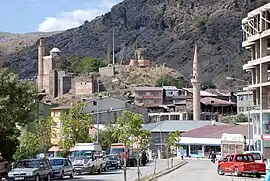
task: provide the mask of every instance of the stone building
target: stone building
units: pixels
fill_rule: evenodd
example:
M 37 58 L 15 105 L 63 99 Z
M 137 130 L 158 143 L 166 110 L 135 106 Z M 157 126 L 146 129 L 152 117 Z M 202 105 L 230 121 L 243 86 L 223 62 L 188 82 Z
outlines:
M 39 91 L 43 91 L 52 97 L 60 97 L 65 94 L 68 93 L 71 88 L 71 82 L 72 78 L 70 75 L 66 75 L 65 72 L 57 69 L 56 65 L 59 60 L 59 57 L 61 52 L 58 48 L 54 47 L 50 52 L 50 55 L 46 56 L 45 55 L 44 39 L 42 38 L 41 37 L 40 42 L 38 49 L 38 71 L 37 82 Z
M 40 92 L 44 92 L 52 98 L 61 97 L 65 94 L 70 93 L 77 95 L 90 95 L 95 92 L 96 83 L 97 75 L 78 76 L 71 73 L 67 73 L 59 68 L 57 66 L 61 60 L 60 55 L 61 51 L 56 47 L 51 50 L 49 55 L 45 57 L 44 38 L 41 38 L 39 42 L 38 51 L 38 73 L 37 80 L 38 88 Z

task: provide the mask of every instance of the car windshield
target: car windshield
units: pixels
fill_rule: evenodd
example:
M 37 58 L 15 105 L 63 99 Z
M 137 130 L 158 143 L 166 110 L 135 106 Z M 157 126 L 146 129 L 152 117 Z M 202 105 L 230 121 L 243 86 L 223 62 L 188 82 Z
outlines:
M 116 155 L 110 155 L 106 158 L 108 158 L 108 160 L 118 160 L 118 156 Z
M 259 153 L 252 153 L 256 161 L 257 160 L 261 160 L 261 154 Z
M 111 148 L 110 153 L 116 154 L 123 153 L 124 152 L 124 148 Z
M 64 160 L 62 159 L 54 159 L 50 160 L 50 162 L 52 166 L 57 166 L 64 165 Z
M 92 155 L 92 151 L 88 150 L 75 150 L 77 151 L 72 151 L 71 154 L 70 158 L 81 157 L 91 157 Z
M 19 161 L 14 168 L 39 168 L 39 164 L 40 165 L 38 160 L 21 160 L 23 161 Z

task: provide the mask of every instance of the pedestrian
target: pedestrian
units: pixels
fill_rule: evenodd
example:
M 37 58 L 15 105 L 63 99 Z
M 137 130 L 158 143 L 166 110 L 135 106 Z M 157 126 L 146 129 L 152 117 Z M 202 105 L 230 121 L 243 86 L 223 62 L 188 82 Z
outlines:
M 211 160 L 214 164 L 215 163 L 216 155 L 216 154 L 213 150 L 211 156 Z
M 182 161 L 184 158 L 184 152 L 183 147 L 180 147 L 179 150 Z

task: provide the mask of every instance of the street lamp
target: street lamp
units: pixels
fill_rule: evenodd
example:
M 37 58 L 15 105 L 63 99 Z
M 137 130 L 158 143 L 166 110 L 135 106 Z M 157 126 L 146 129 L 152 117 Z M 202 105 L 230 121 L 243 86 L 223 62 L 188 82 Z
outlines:
M 250 103 L 251 99 L 250 98 L 249 85 L 249 81 L 247 81 L 245 80 L 232 77 L 226 77 L 227 80 L 238 81 L 242 82 L 247 83 L 248 100 L 248 149 L 250 152 L 250 137 L 251 139 L 250 130 L 250 107 L 251 107 Z
M 98 87 L 97 91 L 99 99 L 98 98 L 97 105 L 97 138 L 96 142 L 99 143 L 99 127 L 100 111 L 99 104 L 99 100 L 102 101 L 102 95 L 100 93 L 100 85 L 102 85 L 110 83 L 115 83 L 120 81 L 116 78 L 117 79 L 111 79 L 113 80 L 103 83 L 104 82 L 99 83 L 99 79 L 96 80 L 98 80 L 98 84 L 97 87 Z M 102 104 L 101 103 L 103 102 L 100 102 L 101 106 Z M 101 107 L 102 110 L 102 105 Z

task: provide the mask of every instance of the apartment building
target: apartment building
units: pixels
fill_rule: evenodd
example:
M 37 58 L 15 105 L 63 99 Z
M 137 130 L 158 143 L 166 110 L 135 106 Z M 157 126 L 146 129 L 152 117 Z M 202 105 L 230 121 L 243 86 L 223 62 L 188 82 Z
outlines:
M 252 78 L 251 82 L 248 88 L 246 87 L 244 88 L 245 92 L 246 90 L 252 91 L 253 97 L 253 107 L 250 112 L 253 123 L 253 139 L 254 148 L 263 152 L 266 157 L 270 157 L 270 80 L 270 38 L 270 3 L 269 3 L 248 13 L 247 17 L 242 20 L 243 39 L 242 46 L 245 48 L 250 50 L 251 56 L 251 60 L 242 66 L 245 71 L 251 72 Z
M 156 107 L 163 104 L 163 88 L 161 87 L 136 87 L 135 90 L 135 99 L 136 103 L 143 106 L 144 107 Z

